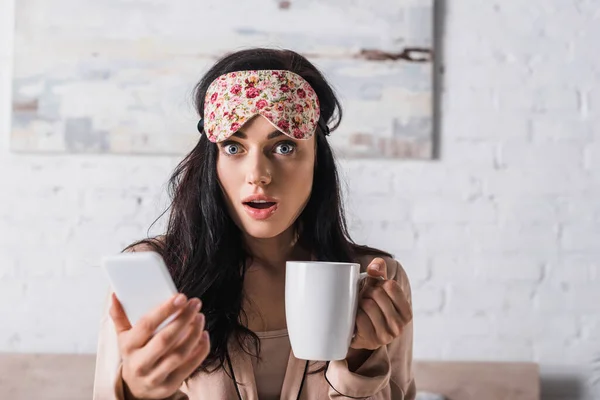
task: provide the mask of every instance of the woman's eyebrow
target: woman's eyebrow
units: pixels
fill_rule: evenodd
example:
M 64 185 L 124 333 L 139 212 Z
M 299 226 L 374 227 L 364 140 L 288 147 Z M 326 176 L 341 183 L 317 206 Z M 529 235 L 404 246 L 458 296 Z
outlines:
M 275 130 L 267 136 L 268 141 L 269 140 L 280 136 L 283 135 L 281 131 L 277 130 Z
M 233 136 L 243 139 L 247 139 L 247 135 L 244 133 L 240 131 L 235 132 L 232 136 Z
M 281 131 L 277 130 L 276 130 L 272 132 L 267 136 L 268 141 L 272 139 L 280 136 L 283 135 Z M 241 139 L 247 139 L 247 135 L 239 130 L 232 135 Z

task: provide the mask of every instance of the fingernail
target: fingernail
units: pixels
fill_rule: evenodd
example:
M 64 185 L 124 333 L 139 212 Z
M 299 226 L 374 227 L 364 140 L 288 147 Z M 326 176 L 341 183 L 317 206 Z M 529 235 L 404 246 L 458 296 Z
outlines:
M 196 299 L 192 299 L 188 302 L 187 307 L 188 309 L 192 310 L 196 311 L 195 310 L 197 306 L 197 301 Z
M 379 272 L 380 270 L 381 272 L 381 266 L 377 263 L 373 263 L 375 264 L 371 264 L 371 269 Z
M 204 315 L 202 314 L 197 314 L 196 317 L 196 323 L 200 325 L 203 321 L 204 319 Z
M 197 312 L 200 311 L 202 304 L 201 300 L 197 299 L 197 303 L 195 307 L 195 311 Z
M 208 341 L 209 337 L 208 331 L 203 331 L 202 338 L 203 341 Z
M 175 297 L 173 304 L 178 307 L 183 305 L 186 301 L 186 299 L 185 295 L 181 294 L 180 294 Z

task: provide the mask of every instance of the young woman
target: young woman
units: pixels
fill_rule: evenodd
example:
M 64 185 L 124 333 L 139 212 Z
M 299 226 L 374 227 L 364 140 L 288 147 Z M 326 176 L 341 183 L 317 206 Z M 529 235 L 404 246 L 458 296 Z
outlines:
M 181 294 L 149 313 L 132 327 L 115 295 L 111 295 L 110 306 L 103 319 L 99 338 L 94 391 L 94 399 L 328 399 L 357 398 L 406 400 L 415 398 L 415 386 L 412 374 L 412 320 L 410 284 L 403 268 L 387 253 L 351 242 L 346 227 L 335 162 L 327 137 L 339 124 L 342 114 L 338 99 L 320 72 L 305 57 L 291 51 L 252 48 L 219 59 L 196 86 L 196 103 L 201 119 L 198 125 L 201 134 L 196 146 L 177 167 L 170 181 L 172 201 L 167 230 L 163 236 L 147 239 L 129 246 L 127 251 L 156 251 L 162 255 Z M 310 260 L 356 262 L 373 277 L 361 291 L 354 338 L 344 361 L 308 362 L 294 358 L 287 335 L 284 307 L 285 262 L 289 260 Z M 183 310 L 176 319 L 152 338 L 151 333 L 166 317 L 179 310 Z

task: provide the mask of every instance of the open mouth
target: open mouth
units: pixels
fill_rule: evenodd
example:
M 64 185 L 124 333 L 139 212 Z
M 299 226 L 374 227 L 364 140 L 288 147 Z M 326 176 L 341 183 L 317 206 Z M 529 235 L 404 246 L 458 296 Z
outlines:
M 259 201 L 251 201 L 249 202 L 245 202 L 244 204 L 252 208 L 261 210 L 262 209 L 268 209 L 275 205 L 276 204 L 275 202 Z
M 256 220 L 268 220 L 277 210 L 279 204 L 275 201 L 266 201 L 269 200 L 275 200 L 273 199 L 261 199 L 259 198 L 248 201 L 243 202 L 243 205 L 246 212 L 250 217 Z

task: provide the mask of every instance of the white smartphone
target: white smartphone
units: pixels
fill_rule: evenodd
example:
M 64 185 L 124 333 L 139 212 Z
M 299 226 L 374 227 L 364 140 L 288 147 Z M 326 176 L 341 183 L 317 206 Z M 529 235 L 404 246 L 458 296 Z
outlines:
M 177 290 L 163 259 L 158 253 L 151 251 L 130 252 L 104 257 L 101 264 L 108 275 L 112 288 L 123 307 L 126 314 L 132 326 L 143 316 L 176 294 Z M 177 313 L 167 318 L 156 330 L 155 334 L 176 317 Z

